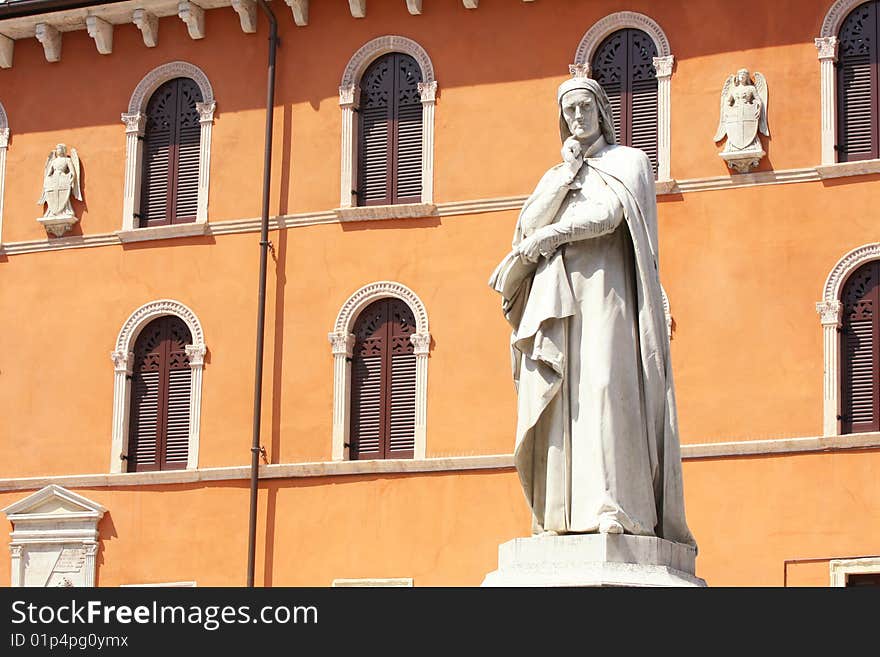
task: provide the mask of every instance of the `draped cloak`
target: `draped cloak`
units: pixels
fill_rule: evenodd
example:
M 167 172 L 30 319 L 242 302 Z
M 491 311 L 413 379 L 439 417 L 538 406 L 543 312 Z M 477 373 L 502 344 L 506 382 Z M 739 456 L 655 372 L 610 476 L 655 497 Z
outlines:
M 623 482 L 618 485 L 649 488 L 653 493 L 652 527 L 622 525 L 627 532 L 654 536 L 697 547 L 685 520 L 676 407 L 667 333 L 657 266 L 657 217 L 654 178 L 649 160 L 642 151 L 619 145 L 606 145 L 584 160 L 620 201 L 632 256 L 627 258 L 634 282 L 636 357 L 639 381 L 643 436 L 637 437 L 647 451 L 647 465 L 643 468 L 651 482 Z M 577 241 L 559 247 L 550 257 L 540 257 L 533 274 L 524 276 L 522 282 L 502 293 L 502 310 L 513 329 L 511 337 L 513 376 L 518 392 L 515 464 L 526 497 L 532 509 L 535 529 L 553 529 L 565 534 L 569 527 L 545 526 L 543 503 L 549 483 L 534 472 L 546 464 L 548 443 L 563 444 L 566 482 L 551 482 L 557 490 L 565 490 L 565 512 L 571 514 L 571 495 L 577 495 L 579 481 L 571 481 L 571 441 L 577 442 L 580 436 L 571 434 L 571 417 L 567 402 L 559 399 L 580 382 L 569 380 L 572 337 L 567 334 L 577 315 L 593 312 L 589 307 L 579 308 L 566 267 L 566 249 L 579 247 Z M 531 224 L 546 225 L 559 221 L 567 194 L 561 191 L 565 164 L 549 169 L 525 204 L 518 220 L 513 248 L 529 233 L 524 218 Z M 614 459 L 616 435 L 601 436 L 600 458 Z M 539 434 L 550 431 L 568 431 L 565 441 Z M 490 284 L 501 292 L 497 269 Z M 576 528 L 571 531 L 594 531 L 596 527 Z M 602 486 L 603 482 L 592 482 L 587 485 Z M 605 433 L 613 433 L 612 422 Z

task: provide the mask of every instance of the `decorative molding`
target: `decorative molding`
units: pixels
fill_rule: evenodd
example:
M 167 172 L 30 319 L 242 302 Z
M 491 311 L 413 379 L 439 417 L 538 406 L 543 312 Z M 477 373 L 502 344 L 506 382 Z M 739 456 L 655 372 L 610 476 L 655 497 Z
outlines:
M 673 194 L 720 190 L 776 184 L 785 184 L 809 182 L 817 182 L 822 179 L 814 167 L 807 168 L 746 173 L 733 176 L 715 176 L 703 178 L 676 180 L 674 186 L 666 193 Z
M 35 38 L 43 45 L 45 57 L 48 62 L 60 62 L 62 45 L 62 36 L 58 29 L 46 23 L 37 23 L 35 30 Z
M 113 25 L 110 23 L 94 15 L 88 15 L 86 19 L 87 32 L 90 37 L 94 39 L 97 49 L 100 54 L 111 54 L 113 46 Z
M 853 272 L 864 264 L 870 261 L 880 259 L 880 243 L 869 243 L 851 250 L 840 259 L 834 266 L 827 277 L 823 287 L 822 302 L 828 303 L 839 301 L 842 292 L 844 283 Z
M 814 43 L 818 51 L 818 59 L 823 60 L 830 59 L 836 62 L 838 54 L 838 48 L 839 40 L 837 36 L 827 36 L 827 37 L 814 38 Z
M 298 26 L 308 26 L 309 4 L 308 0 L 284 0 L 291 8 L 295 24 Z
M 336 208 L 334 211 L 341 222 L 406 218 L 417 218 L 437 215 L 437 206 L 429 203 L 420 203 L 418 204 L 406 204 L 374 206 L 355 206 L 343 208 Z
M 463 0 L 463 4 L 466 9 L 477 9 L 479 4 L 479 0 Z
M 407 10 L 412 15 L 420 15 L 422 12 L 422 0 L 406 0 Z
M 366 0 L 349 0 L 350 14 L 355 18 L 364 18 L 366 15 Z
M 820 37 L 836 37 L 844 20 L 852 10 L 865 2 L 865 0 L 836 0 L 825 15 L 820 32 Z
M 829 179 L 852 176 L 863 175 L 868 175 L 880 173 L 880 159 L 866 160 L 819 165 L 815 168 L 821 179 Z
M 583 36 L 576 49 L 574 61 L 579 64 L 589 64 L 596 49 L 607 36 L 620 29 L 633 28 L 646 32 L 652 39 L 657 47 L 658 57 L 663 58 L 672 56 L 668 39 L 665 33 L 656 21 L 643 14 L 630 11 L 621 11 L 604 17 L 593 25 Z
M 13 66 L 14 52 L 14 40 L 1 34 L 0 37 L 0 68 L 10 68 Z
M 513 454 L 500 455 L 449 456 L 420 459 L 398 459 L 351 461 L 325 461 L 263 465 L 258 466 L 260 479 L 280 479 L 341 476 L 355 476 L 369 474 L 412 474 L 477 470 L 514 469 Z M 117 487 L 178 484 L 191 484 L 203 482 L 246 480 L 250 478 L 250 465 L 242 465 L 200 469 L 110 474 L 88 474 L 0 479 L 0 492 L 38 489 L 49 484 L 83 488 Z
M 418 86 L 422 104 L 422 204 L 433 204 L 434 115 L 437 86 L 433 65 L 426 51 L 415 41 L 399 35 L 386 35 L 371 40 L 356 51 L 345 67 L 339 87 L 340 104 L 342 111 L 340 209 L 355 207 L 352 190 L 357 179 L 356 163 L 357 123 L 355 112 L 360 94 L 357 84 L 368 66 L 377 58 L 390 52 L 402 52 L 414 58 L 420 67 L 422 81 Z
M 820 65 L 820 109 L 821 123 L 820 127 L 821 161 L 822 165 L 830 165 L 836 162 L 837 101 L 836 82 L 837 71 L 836 67 L 838 48 L 838 39 L 836 34 L 825 36 L 813 40 L 817 48 Z
M 246 33 L 255 33 L 257 30 L 257 9 L 255 0 L 232 0 L 232 7 L 239 16 L 242 31 Z
M 205 224 L 208 220 L 208 210 L 210 171 L 211 140 L 216 101 L 212 87 L 205 73 L 196 65 L 183 61 L 174 61 L 162 65 L 149 72 L 138 84 L 132 94 L 127 111 L 121 117 L 126 126 L 126 155 L 122 226 L 121 231 L 125 233 L 138 229 L 134 216 L 140 211 L 140 194 L 143 153 L 143 116 L 151 96 L 162 84 L 174 78 L 183 77 L 192 79 L 199 87 L 203 100 L 196 105 L 200 115 L 201 132 L 200 138 L 199 175 L 196 223 Z
M 144 44 L 148 47 L 156 47 L 158 43 L 158 27 L 159 25 L 157 16 L 144 10 L 139 8 L 133 12 L 133 22 L 142 33 Z
M 876 574 L 880 573 L 880 555 L 860 558 L 850 559 L 834 559 L 829 562 L 830 582 L 830 587 L 846 587 L 849 575 L 858 574 Z
M 351 461 L 325 461 L 259 465 L 259 479 L 287 479 L 317 477 L 435 473 L 480 470 L 514 470 L 513 454 L 493 454 L 472 456 L 447 456 L 418 459 L 402 459 Z M 0 479 L 0 492 L 35 490 L 51 484 L 69 487 L 90 488 L 165 485 L 225 481 L 245 481 L 251 477 L 250 465 L 136 473 L 100 474 L 79 474 L 33 477 L 14 477 Z M 681 444 L 682 460 L 736 458 L 769 455 L 779 456 L 812 453 L 830 453 L 858 449 L 880 449 L 880 432 L 826 437 L 815 437 L 690 444 Z
M 193 342 L 185 348 L 190 360 L 191 378 L 189 443 L 187 469 L 198 468 L 198 459 L 202 386 L 202 372 L 204 365 L 204 356 L 207 352 L 202 326 L 194 312 L 182 303 L 169 299 L 162 299 L 145 304 L 133 312 L 122 326 L 114 349 L 110 355 L 114 365 L 114 396 L 110 467 L 111 474 L 124 472 L 124 461 L 121 457 L 128 452 L 128 438 L 131 385 L 129 376 L 131 369 L 135 342 L 142 329 L 150 322 L 159 317 L 173 315 L 183 320 L 190 331 Z
M 105 507 L 55 484 L 51 484 L 2 510 L 13 525 L 10 548 L 12 562 L 11 575 L 11 587 L 95 586 L 96 558 L 98 547 L 98 523 L 106 511 Z
M 204 18 L 205 12 L 203 8 L 191 2 L 184 0 L 179 3 L 178 8 L 178 17 L 186 24 L 189 35 L 194 40 L 205 38 L 205 23 Z
M 426 451 L 427 368 L 430 343 L 430 335 L 426 308 L 417 295 L 405 285 L 391 281 L 378 281 L 360 288 L 347 299 L 338 313 L 333 331 L 328 334 L 328 339 L 331 343 L 334 362 L 332 457 L 334 461 L 347 459 L 350 422 L 351 350 L 354 345 L 353 327 L 358 316 L 371 303 L 379 299 L 391 297 L 402 300 L 412 310 L 416 323 L 416 331 L 410 338 L 415 348 L 416 364 L 415 450 L 414 459 L 424 459 Z
M 413 587 L 413 578 L 337 578 L 332 581 L 331 587 Z
M 643 14 L 630 11 L 621 11 L 604 17 L 593 25 L 584 35 L 579 43 L 574 56 L 574 66 L 580 66 L 589 76 L 593 54 L 604 39 L 617 30 L 631 28 L 642 30 L 650 36 L 657 48 L 658 54 L 653 60 L 658 82 L 658 165 L 657 178 L 664 181 L 671 178 L 671 78 L 674 67 L 674 57 L 671 51 L 668 38 L 657 22 Z

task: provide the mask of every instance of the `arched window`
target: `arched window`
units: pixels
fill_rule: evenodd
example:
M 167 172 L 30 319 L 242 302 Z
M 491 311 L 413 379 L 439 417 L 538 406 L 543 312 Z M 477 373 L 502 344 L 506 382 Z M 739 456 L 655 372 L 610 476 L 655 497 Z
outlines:
M 126 128 L 126 155 L 122 229 L 116 233 L 121 242 L 200 235 L 207 233 L 211 139 L 216 103 L 208 77 L 196 66 L 184 61 L 173 61 L 153 69 L 139 83 L 132 94 L 127 111 L 121 115 Z
M 349 455 L 352 460 L 368 459 L 413 458 L 415 445 L 416 388 L 416 357 L 413 343 L 410 338 L 416 331 L 415 319 L 412 311 L 404 301 L 394 298 L 384 298 L 372 303 L 361 312 L 354 326 L 355 343 L 353 352 L 351 398 L 351 419 Z
M 878 60 L 880 33 L 880 2 L 874 0 L 862 4 L 853 9 L 842 22 L 838 36 L 838 50 L 837 105 L 838 114 L 837 139 L 838 161 L 843 162 L 880 158 L 880 127 L 878 123 L 880 96 L 878 89 Z
M 175 78 L 164 83 L 153 93 L 147 106 L 144 138 L 142 179 L 139 228 L 194 222 L 197 216 L 199 183 L 200 119 L 196 104 L 202 102 L 201 92 L 196 82 L 188 78 Z
M 358 177 L 357 199 L 358 205 L 386 205 L 421 202 L 422 189 L 422 104 L 418 86 L 422 81 L 421 72 L 415 58 L 403 53 L 393 52 L 381 56 L 368 67 L 361 80 L 361 94 L 359 116 Z
M 845 434 L 880 430 L 880 311 L 880 261 L 875 260 L 866 263 L 853 272 L 844 285 L 841 298 L 842 306 L 841 373 L 841 432 Z
M 346 300 L 338 313 L 333 331 L 328 334 L 334 360 L 332 459 L 426 458 L 427 371 L 431 341 L 426 308 L 417 295 L 403 284 L 392 281 L 377 281 L 361 287 Z
M 191 377 L 190 358 L 186 348 L 192 344 L 192 336 L 185 322 L 177 316 L 164 316 L 150 322 L 141 332 L 135 344 L 132 372 L 129 441 L 127 459 L 129 472 L 184 469 L 188 463 L 191 392 Z
M 198 465 L 202 376 L 207 349 L 201 324 L 193 311 L 176 300 L 162 299 L 147 303 L 134 311 L 121 327 L 111 358 L 114 364 L 114 400 L 110 468 L 111 472 L 175 469 L 196 469 Z
M 619 143 L 641 149 L 648 154 L 656 177 L 658 169 L 658 83 L 654 60 L 658 55 L 657 47 L 651 37 L 640 29 L 626 28 L 612 33 L 597 47 L 591 62 L 592 75 L 607 93 L 612 106 L 617 139 Z

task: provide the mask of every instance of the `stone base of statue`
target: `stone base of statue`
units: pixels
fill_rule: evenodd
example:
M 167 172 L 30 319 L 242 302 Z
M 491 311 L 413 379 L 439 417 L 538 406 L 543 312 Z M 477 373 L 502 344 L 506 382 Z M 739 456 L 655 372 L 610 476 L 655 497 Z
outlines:
M 481 585 L 487 587 L 706 587 L 705 581 L 695 576 L 695 550 L 691 547 L 658 538 L 623 534 L 572 534 L 568 535 L 513 539 L 499 546 L 499 568 L 487 575 Z
M 73 215 L 61 215 L 63 216 L 41 217 L 36 220 L 43 225 L 47 232 L 57 237 L 63 236 L 79 219 Z
M 760 161 L 767 153 L 760 147 L 744 150 L 733 150 L 729 152 L 723 151 L 718 155 L 726 161 L 729 168 L 740 173 L 746 173 L 758 166 Z

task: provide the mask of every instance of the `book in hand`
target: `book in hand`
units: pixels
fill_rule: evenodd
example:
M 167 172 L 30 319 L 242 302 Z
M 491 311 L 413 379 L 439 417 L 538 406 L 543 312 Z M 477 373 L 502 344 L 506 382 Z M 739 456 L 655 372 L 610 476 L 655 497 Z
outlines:
M 496 268 L 489 279 L 489 286 L 501 294 L 504 299 L 511 299 L 522 284 L 524 280 L 533 274 L 537 267 L 537 263 L 529 262 L 516 251 L 510 251 Z

